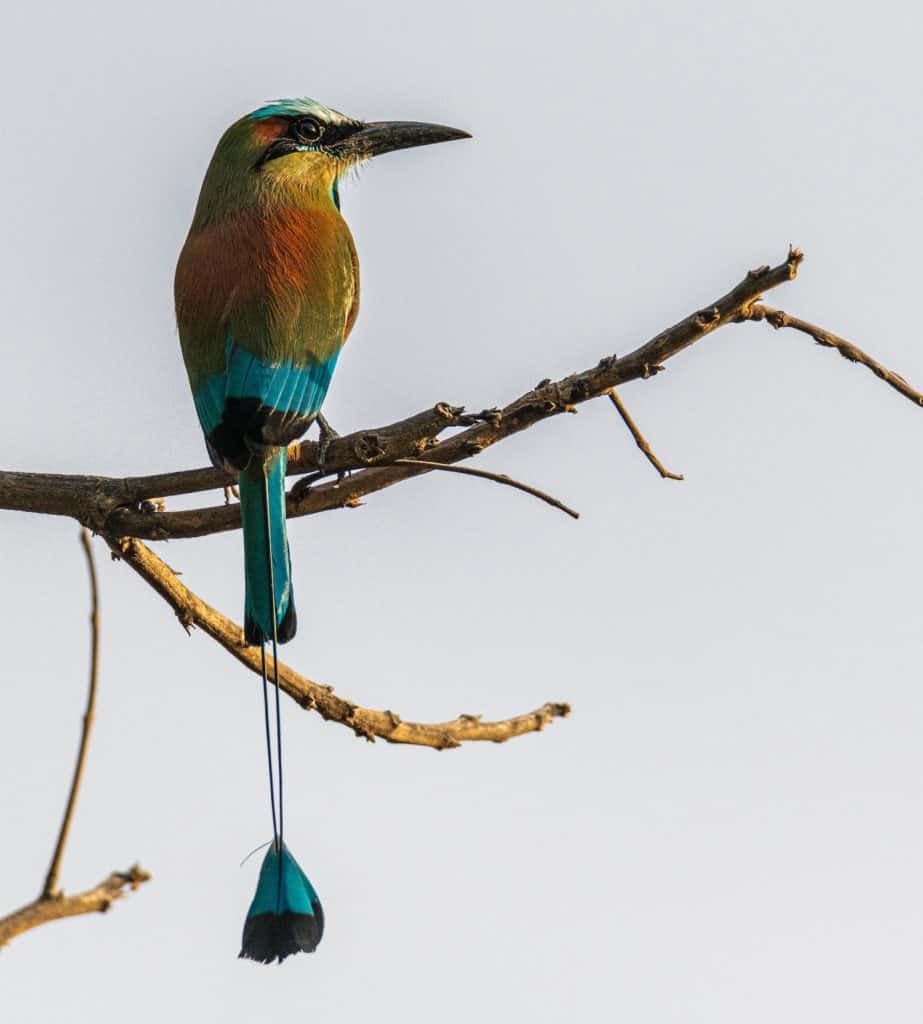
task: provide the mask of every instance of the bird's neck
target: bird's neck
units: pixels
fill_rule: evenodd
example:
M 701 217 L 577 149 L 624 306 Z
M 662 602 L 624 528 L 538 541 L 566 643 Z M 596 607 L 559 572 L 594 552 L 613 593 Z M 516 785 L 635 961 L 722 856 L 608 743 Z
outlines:
M 252 172 L 247 176 L 221 174 L 219 169 L 210 168 L 202 188 L 192 226 L 193 231 L 199 231 L 240 218 L 272 222 L 305 216 L 330 215 L 339 218 L 337 179 L 334 168 L 321 166 L 312 174 L 297 173 L 284 167 L 269 173 Z

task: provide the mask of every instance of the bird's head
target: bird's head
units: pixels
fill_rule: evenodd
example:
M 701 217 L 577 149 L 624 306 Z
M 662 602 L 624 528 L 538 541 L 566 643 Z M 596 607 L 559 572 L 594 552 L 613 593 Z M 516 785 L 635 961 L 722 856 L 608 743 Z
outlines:
M 224 204 L 236 193 L 243 202 L 246 196 L 278 198 L 279 192 L 332 197 L 338 203 L 337 182 L 349 169 L 372 157 L 392 151 L 470 137 L 466 131 L 435 124 L 399 121 L 365 122 L 348 117 L 311 99 L 303 98 L 277 101 L 262 107 L 233 123 L 219 141 L 203 187 L 203 199 L 207 192 L 219 193 Z

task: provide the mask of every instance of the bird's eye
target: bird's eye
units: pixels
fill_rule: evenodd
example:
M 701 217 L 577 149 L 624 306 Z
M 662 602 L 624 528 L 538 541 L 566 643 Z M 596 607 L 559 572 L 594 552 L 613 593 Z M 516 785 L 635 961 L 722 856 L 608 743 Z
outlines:
M 315 118 L 307 117 L 296 122 L 293 126 L 293 133 L 295 137 L 299 142 L 310 143 L 314 143 L 318 141 L 323 133 L 323 127 Z

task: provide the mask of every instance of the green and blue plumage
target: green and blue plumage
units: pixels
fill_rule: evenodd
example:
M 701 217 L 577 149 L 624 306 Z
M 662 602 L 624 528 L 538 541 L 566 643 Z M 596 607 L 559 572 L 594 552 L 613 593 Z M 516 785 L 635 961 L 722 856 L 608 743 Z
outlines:
M 264 705 L 273 818 L 273 840 L 245 926 L 242 956 L 268 962 L 301 950 L 313 951 L 322 934 L 323 918 L 315 892 L 283 842 L 281 728 L 278 681 L 275 677 L 277 769 L 274 776 L 264 644 L 280 644 L 294 637 L 297 625 L 286 522 L 286 449 L 317 418 L 359 307 L 359 268 L 353 239 L 339 209 L 339 181 L 348 168 L 379 153 L 463 137 L 468 133 L 439 126 L 407 122 L 361 123 L 306 98 L 273 102 L 232 124 L 222 136 L 206 173 L 193 220 L 176 269 L 175 292 L 180 341 L 198 418 L 213 462 L 238 474 L 245 569 L 244 637 L 247 643 L 263 647 Z M 279 778 L 277 815 L 274 778 Z
M 190 233 L 179 260 L 175 282 L 180 336 L 196 408 L 213 460 L 240 473 L 247 586 L 245 629 L 250 644 L 271 640 L 274 629 L 281 643 L 293 636 L 293 595 L 287 554 L 276 566 L 277 622 L 267 607 L 268 569 L 258 564 L 267 549 L 254 497 L 266 468 L 270 483 L 270 524 L 273 551 L 287 552 L 284 509 L 284 468 L 280 473 L 278 451 L 304 433 L 322 406 L 341 349 L 358 310 L 358 263 L 350 232 L 333 198 L 337 179 L 349 164 L 314 148 L 300 147 L 261 164 L 267 151 L 289 136 L 293 117 L 311 115 L 326 118 L 338 129 L 349 121 L 309 100 L 276 103 L 234 123 L 221 139 L 206 176 Z

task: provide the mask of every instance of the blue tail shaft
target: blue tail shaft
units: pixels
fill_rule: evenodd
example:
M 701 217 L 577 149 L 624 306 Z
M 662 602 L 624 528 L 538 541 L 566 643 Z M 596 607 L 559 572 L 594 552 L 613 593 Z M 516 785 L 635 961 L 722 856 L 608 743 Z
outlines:
M 286 450 L 281 448 L 276 450 L 266 462 L 243 471 L 239 477 L 240 502 L 244 544 L 246 592 L 244 624 L 247 643 L 255 645 L 272 640 L 275 631 L 278 642 L 284 643 L 295 635 L 297 620 L 291 582 L 291 567 L 286 529 L 285 498 Z M 274 632 L 270 577 L 274 581 L 276 625 Z

